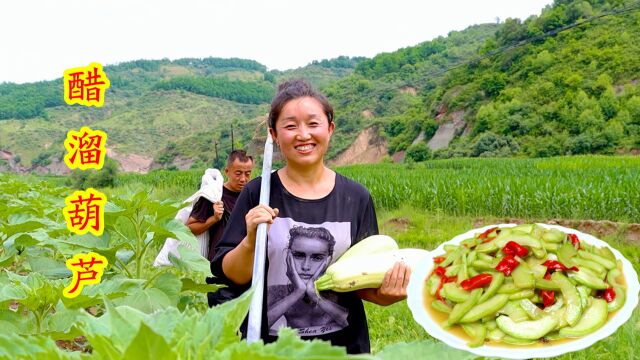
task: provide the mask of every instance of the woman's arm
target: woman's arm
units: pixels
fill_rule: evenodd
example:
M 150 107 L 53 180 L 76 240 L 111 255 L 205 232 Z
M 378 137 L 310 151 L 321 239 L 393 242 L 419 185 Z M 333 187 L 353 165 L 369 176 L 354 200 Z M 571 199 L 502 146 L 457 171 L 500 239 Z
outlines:
M 396 262 L 393 268 L 386 273 L 381 287 L 377 289 L 363 289 L 355 291 L 361 299 L 383 306 L 387 306 L 405 299 L 407 295 L 406 291 L 411 273 L 410 267 L 401 262 Z
M 235 248 L 227 253 L 222 260 L 222 269 L 225 276 L 235 284 L 242 285 L 250 283 L 252 276 L 257 225 L 263 223 L 272 224 L 278 213 L 278 209 L 273 209 L 265 205 L 258 205 L 252 209 L 246 214 L 245 218 L 247 234 Z

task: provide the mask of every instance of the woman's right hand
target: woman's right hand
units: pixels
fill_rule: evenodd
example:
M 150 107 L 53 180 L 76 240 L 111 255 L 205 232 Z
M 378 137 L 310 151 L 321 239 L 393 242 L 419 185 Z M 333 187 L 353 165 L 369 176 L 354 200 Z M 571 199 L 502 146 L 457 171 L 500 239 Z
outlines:
M 257 226 L 262 223 L 272 224 L 274 220 L 277 216 L 280 211 L 276 208 L 272 208 L 266 205 L 261 204 L 251 209 L 245 216 L 245 220 L 247 229 L 247 238 L 248 244 L 251 248 L 255 247 L 256 234 L 257 230 Z

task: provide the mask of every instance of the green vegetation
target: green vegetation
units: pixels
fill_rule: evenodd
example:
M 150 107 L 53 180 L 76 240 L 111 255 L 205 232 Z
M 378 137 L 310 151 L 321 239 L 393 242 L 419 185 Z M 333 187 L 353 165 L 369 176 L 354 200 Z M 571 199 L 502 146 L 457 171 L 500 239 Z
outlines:
M 323 89 L 334 105 L 336 116 L 337 131 L 334 135 L 330 156 L 334 156 L 347 148 L 361 129 L 370 126 L 376 126 L 384 129 L 383 135 L 389 140 L 389 150 L 391 154 L 398 151 L 406 150 L 422 129 L 428 130 L 425 139 L 429 139 L 438 127 L 434 121 L 437 114 L 432 114 L 424 97 L 436 87 L 436 77 L 429 74 L 441 71 L 474 55 L 485 41 L 494 35 L 499 25 L 486 24 L 470 27 L 463 31 L 449 33 L 447 37 L 442 37 L 390 53 L 384 53 L 358 63 L 354 74 L 334 82 Z M 375 118 L 369 119 L 362 113 L 368 110 Z
M 389 143 L 389 154 L 407 149 L 420 132 L 416 130 L 423 121 L 447 121 L 451 114 L 461 112 L 469 130 L 463 135 L 458 134 L 449 148 L 436 153 L 437 157 L 522 155 L 533 157 L 544 157 L 572 154 L 627 152 L 640 147 L 638 104 L 640 93 L 637 86 L 639 66 L 640 46 L 635 39 L 640 37 L 640 13 L 637 8 L 633 11 L 611 16 L 547 37 L 541 35 L 636 2 L 612 0 L 608 1 L 556 1 L 552 7 L 545 8 L 539 16 L 532 16 L 526 20 L 510 19 L 499 25 L 481 25 L 415 46 L 380 55 L 359 63 L 354 74 L 324 88 L 336 106 L 338 129 L 347 129 L 335 136 L 338 153 L 353 139 L 354 130 L 373 125 L 382 125 Z M 370 111 L 374 116 L 374 120 L 364 119 L 362 111 Z M 467 64 L 458 67 L 459 62 L 472 60 Z M 525 45 L 510 48 L 521 42 Z
M 31 84 L 19 85 L 9 83 L 0 83 L 0 120 L 13 118 L 22 119 L 26 119 L 46 116 L 45 108 L 64 105 L 63 88 L 58 83 L 48 82 L 39 82 Z
M 154 88 L 164 90 L 171 90 L 180 89 L 207 96 L 225 99 L 245 104 L 257 104 L 269 102 L 275 93 L 272 84 L 268 83 L 262 83 L 235 81 L 227 80 L 223 78 L 189 77 L 177 77 L 170 80 L 162 81 L 156 84 Z
M 434 212 L 442 211 L 447 214 L 465 216 L 480 216 L 488 214 L 495 216 L 544 219 L 560 218 L 571 219 L 602 219 L 640 223 L 640 189 L 637 185 L 640 181 L 640 157 L 625 157 L 585 156 L 581 157 L 563 157 L 547 159 L 453 159 L 432 161 L 408 166 L 388 164 L 347 166 L 337 170 L 343 174 L 365 185 L 370 191 L 378 208 L 394 209 L 406 205 Z
M 97 358 L 102 359 L 157 358 L 177 359 L 191 356 L 224 358 L 261 357 L 288 359 L 348 358 L 344 349 L 320 341 L 304 342 L 290 329 L 281 330 L 278 342 L 267 345 L 260 343 L 248 344 L 240 339 L 238 329 L 248 310 L 252 292 L 248 292 L 239 298 L 212 309 L 207 308 L 205 293 L 217 289 L 216 285 L 203 284 L 209 272 L 209 263 L 192 249 L 197 246 L 196 240 L 185 226 L 173 219 L 177 207 L 169 200 L 155 200 L 144 190 L 121 189 L 117 191 L 106 189 L 109 202 L 105 210 L 105 232 L 100 238 L 92 235 L 70 236 L 60 210 L 72 189 L 53 186 L 48 182 L 0 174 L 0 185 L 4 190 L 0 195 L 0 265 L 4 268 L 0 274 L 0 323 L 3 329 L 0 333 L 0 359 L 56 358 L 61 359 Z M 109 264 L 99 284 L 86 286 L 78 296 L 70 299 L 62 296 L 62 290 L 73 281 L 64 261 L 76 254 L 94 251 L 108 259 Z M 170 257 L 174 267 L 157 268 L 152 266 L 153 258 L 167 237 L 175 237 L 188 246 L 179 247 L 180 258 Z M 373 358 L 388 359 L 397 351 L 411 352 L 416 347 L 427 347 L 435 351 L 459 358 L 472 358 L 468 354 L 426 340 L 409 344 L 394 344 L 394 350 Z
M 91 169 L 87 170 L 81 170 L 77 169 L 72 172 L 70 179 L 71 187 L 81 190 L 91 187 L 95 188 L 112 187 L 116 184 L 119 171 L 117 162 L 111 158 L 106 157 L 103 167 L 99 170 L 95 170 Z
M 168 354 L 189 352 L 193 344 L 181 329 L 199 328 L 198 334 L 211 334 L 213 338 L 205 341 L 196 336 L 197 344 L 206 344 L 207 354 L 279 353 L 283 357 L 300 356 L 304 348 L 319 358 L 331 353 L 339 357 L 338 350 L 300 342 L 289 332 L 277 344 L 266 347 L 241 343 L 235 334 L 236 323 L 246 312 L 246 298 L 208 311 L 205 296 L 207 285 L 200 283 L 209 266 L 198 254 L 183 253 L 183 261 L 168 269 L 152 268 L 151 263 L 165 237 L 170 236 L 189 242 L 195 241 L 185 227 L 172 221 L 179 202 L 198 189 L 201 170 L 177 171 L 158 170 L 146 175 L 128 174 L 119 175 L 114 188 L 103 189 L 111 203 L 106 216 L 106 227 L 104 236 L 69 236 L 60 211 L 64 198 L 74 190 L 52 184 L 62 184 L 68 179 L 48 177 L 43 181 L 31 176 L 0 175 L 0 184 L 5 190 L 0 196 L 0 263 L 4 268 L 0 280 L 2 286 L 0 320 L 7 331 L 0 333 L 0 343 L 8 358 L 46 357 L 80 355 L 58 349 L 53 340 L 71 340 L 81 335 L 87 339 L 76 343 L 80 348 L 92 351 L 92 356 L 119 358 L 137 351 L 152 354 L 160 349 Z M 518 217 L 528 222 L 545 222 L 553 218 L 620 220 L 631 223 L 640 221 L 636 205 L 640 202 L 637 187 L 640 161 L 632 157 L 581 156 L 544 159 L 464 159 L 432 160 L 411 166 L 394 164 L 343 167 L 336 170 L 368 186 L 376 204 L 381 233 L 394 237 L 401 247 L 433 249 L 442 242 L 479 225 L 504 222 L 504 217 Z M 391 354 L 415 355 L 426 349 L 456 358 L 476 358 L 468 354 L 458 353 L 439 342 L 434 342 L 414 320 L 405 303 L 382 307 L 366 303 L 373 353 L 380 358 L 394 358 Z M 109 258 L 110 266 L 101 285 L 89 286 L 77 300 L 62 298 L 61 289 L 71 281 L 63 261 L 75 253 L 95 251 Z M 640 340 L 636 335 L 640 320 L 640 310 L 636 309 L 630 320 L 611 336 L 584 350 L 565 355 L 561 359 L 592 359 L 616 356 L 633 359 Z M 601 238 L 622 252 L 640 272 L 640 248 L 626 239 L 627 226 Z M 10 304 L 17 304 L 19 311 L 6 310 Z M 295 346 L 296 353 L 286 352 L 291 346 Z

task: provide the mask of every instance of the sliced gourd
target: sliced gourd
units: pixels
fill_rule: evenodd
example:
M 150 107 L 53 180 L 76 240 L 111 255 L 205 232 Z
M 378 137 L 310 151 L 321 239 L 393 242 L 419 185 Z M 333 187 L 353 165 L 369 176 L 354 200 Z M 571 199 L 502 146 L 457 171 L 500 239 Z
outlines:
M 586 310 L 580 320 L 575 326 L 562 328 L 559 332 L 560 335 L 568 337 L 580 337 L 588 334 L 598 329 L 607 321 L 608 315 L 608 311 L 607 302 L 602 299 L 598 299 L 594 298 L 590 306 Z
M 520 339 L 535 340 L 540 338 L 555 329 L 558 323 L 557 319 L 551 316 L 545 316 L 537 320 L 515 322 L 507 316 L 501 316 L 496 319 L 497 327 L 506 334 Z

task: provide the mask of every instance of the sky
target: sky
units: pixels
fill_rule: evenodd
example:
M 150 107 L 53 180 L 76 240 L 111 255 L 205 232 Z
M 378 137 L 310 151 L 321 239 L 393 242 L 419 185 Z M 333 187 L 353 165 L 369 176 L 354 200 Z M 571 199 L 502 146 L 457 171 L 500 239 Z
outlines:
M 108 65 L 139 59 L 233 57 L 256 60 L 271 69 L 285 70 L 304 66 L 314 60 L 329 59 L 342 55 L 370 57 L 420 43 L 475 24 L 503 21 L 508 17 L 524 19 L 541 11 L 552 0 L 385 0 L 325 0 L 312 2 L 301 0 L 150 0 L 9 0 L 0 2 L 0 82 L 22 83 L 61 78 L 65 69 L 87 65 L 92 62 Z

